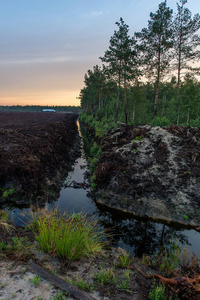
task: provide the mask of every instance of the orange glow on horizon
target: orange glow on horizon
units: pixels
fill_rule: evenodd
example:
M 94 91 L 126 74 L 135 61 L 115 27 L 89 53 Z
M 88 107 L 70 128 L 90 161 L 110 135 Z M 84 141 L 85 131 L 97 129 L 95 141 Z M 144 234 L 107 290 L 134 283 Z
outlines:
M 34 93 L 36 92 L 31 93 L 25 92 L 17 93 L 17 94 L 5 92 L 0 96 L 0 105 L 10 106 L 13 105 L 20 105 L 24 106 L 29 105 L 36 105 L 57 106 L 80 106 L 80 99 L 77 99 L 79 95 L 80 91 L 81 90 L 75 90 L 77 91 L 72 91 L 50 92 L 42 92 Z

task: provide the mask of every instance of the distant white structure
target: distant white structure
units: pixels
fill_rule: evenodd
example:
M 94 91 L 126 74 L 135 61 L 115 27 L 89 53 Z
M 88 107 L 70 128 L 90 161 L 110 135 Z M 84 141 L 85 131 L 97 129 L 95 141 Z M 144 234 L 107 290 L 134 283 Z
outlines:
M 44 109 L 41 111 L 46 112 L 57 112 L 53 109 Z

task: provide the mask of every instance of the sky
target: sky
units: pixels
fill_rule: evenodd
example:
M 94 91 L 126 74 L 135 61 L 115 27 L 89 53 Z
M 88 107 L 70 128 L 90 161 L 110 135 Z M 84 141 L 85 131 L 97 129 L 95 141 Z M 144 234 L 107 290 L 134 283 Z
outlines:
M 84 86 L 84 76 L 87 71 L 97 64 L 102 65 L 99 57 L 104 55 L 109 46 L 109 39 L 118 28 L 115 23 L 122 17 L 127 25 L 129 25 L 129 33 L 132 37 L 135 31 L 141 31 L 142 27 L 147 27 L 150 12 L 155 12 L 162 0 L 103 0 L 99 1 L 93 0 L 0 0 L 0 105 L 79 105 L 79 95 L 80 91 Z M 185 7 L 189 8 L 193 15 L 200 12 L 200 0 L 189 0 Z M 166 4 L 176 12 L 176 0 L 168 0 Z

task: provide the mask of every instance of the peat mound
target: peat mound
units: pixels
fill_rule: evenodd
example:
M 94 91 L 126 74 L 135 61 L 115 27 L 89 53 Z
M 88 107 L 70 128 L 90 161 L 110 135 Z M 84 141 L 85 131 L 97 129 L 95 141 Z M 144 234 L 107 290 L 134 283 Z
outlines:
M 77 157 L 80 150 L 80 142 L 76 122 L 79 115 L 71 113 L 53 113 L 43 112 L 39 113 L 25 112 L 0 112 L 0 200 L 0 204 L 8 202 L 10 193 L 15 198 L 15 202 L 20 203 L 30 203 L 40 196 L 44 197 L 56 192 L 61 183 L 61 177 L 63 173 L 69 170 L 69 166 Z
M 199 230 L 200 222 L 200 128 L 186 128 L 172 125 L 168 128 L 152 127 L 147 125 L 141 126 L 126 126 L 122 124 L 116 131 L 111 131 L 101 139 L 102 153 L 99 158 L 99 163 L 95 173 L 97 186 L 95 193 L 96 201 L 99 205 L 104 205 L 108 208 L 137 216 L 145 217 L 169 223 L 177 223 L 193 227 Z

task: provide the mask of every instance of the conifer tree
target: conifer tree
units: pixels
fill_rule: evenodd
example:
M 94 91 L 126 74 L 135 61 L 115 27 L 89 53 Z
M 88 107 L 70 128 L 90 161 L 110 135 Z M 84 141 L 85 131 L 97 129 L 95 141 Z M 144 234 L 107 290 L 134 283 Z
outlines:
M 101 101 L 103 90 L 105 86 L 106 81 L 106 77 L 102 68 L 97 65 L 93 67 L 93 70 L 88 70 L 86 74 L 85 75 L 85 80 L 84 80 L 86 87 L 90 87 L 90 88 L 93 92 L 93 97 L 97 100 L 98 104 L 98 119 L 101 120 Z
M 155 92 L 154 105 L 154 117 L 157 112 L 157 105 L 159 92 L 159 88 L 160 82 L 168 70 L 171 57 L 170 55 L 170 51 L 173 45 L 172 32 L 172 9 L 166 6 L 166 0 L 164 2 L 160 3 L 159 8 L 155 13 L 150 12 L 150 19 L 148 22 L 148 27 L 141 30 L 143 31 L 135 33 L 135 34 L 138 39 L 139 43 L 139 48 L 142 54 L 142 60 L 144 72 L 144 75 L 150 79 L 154 79 L 156 84 Z
M 110 40 L 110 44 L 109 49 L 105 52 L 104 56 L 99 58 L 103 61 L 107 63 L 106 70 L 107 68 L 107 73 L 110 77 L 116 81 L 118 85 L 118 89 L 116 105 L 116 122 L 118 119 L 119 105 L 120 93 L 121 87 L 124 87 L 124 104 L 125 120 L 127 124 L 127 89 L 129 81 L 134 79 L 138 75 L 137 62 L 137 57 L 136 52 L 134 48 L 136 43 L 134 38 L 131 38 L 128 34 L 129 30 L 129 26 L 126 24 L 122 18 L 120 18 L 120 21 L 115 23 L 118 27 L 118 31 L 115 30 L 113 35 Z
M 187 71 L 194 71 L 198 69 L 192 67 L 191 62 L 194 62 L 200 59 L 200 52 L 197 48 L 200 43 L 200 38 L 197 32 L 200 27 L 200 14 L 195 14 L 193 18 L 191 13 L 189 9 L 183 6 L 187 3 L 187 0 L 180 0 L 177 4 L 177 12 L 175 16 L 173 24 L 174 38 L 174 43 L 175 67 L 177 71 L 177 99 L 178 107 L 177 124 L 179 124 L 180 110 L 180 89 L 181 75 L 186 75 L 180 72 Z

